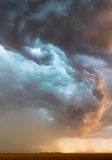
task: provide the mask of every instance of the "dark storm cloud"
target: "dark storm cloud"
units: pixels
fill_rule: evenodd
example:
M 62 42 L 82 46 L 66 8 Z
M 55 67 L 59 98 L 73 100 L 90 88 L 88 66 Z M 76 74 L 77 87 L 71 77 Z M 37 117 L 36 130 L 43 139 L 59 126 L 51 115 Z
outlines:
M 80 136 L 87 135 L 89 132 L 94 131 L 98 128 L 104 127 L 104 121 L 109 121 L 109 117 L 105 115 L 112 105 L 112 87 L 111 83 L 112 79 L 111 63 L 112 61 L 111 50 L 112 52 L 111 39 L 112 24 L 111 19 L 112 15 L 111 11 L 112 7 L 112 1 L 100 0 L 18 0 L 0 0 L 0 17 L 1 21 L 0 26 L 0 95 L 0 115 L 2 131 L 0 135 L 2 143 L 7 136 L 7 140 L 0 148 L 5 148 L 10 137 L 18 138 L 17 144 L 26 149 L 26 141 L 30 138 L 29 134 L 22 145 L 21 136 L 25 137 L 25 133 L 28 132 L 36 139 L 36 132 L 38 137 L 36 143 L 40 145 L 45 137 L 49 140 L 49 133 L 51 137 L 70 136 Z M 11 131 L 16 125 L 20 126 L 16 128 L 17 132 L 12 133 Z M 32 146 L 35 145 L 34 139 L 27 143 Z M 4 136 L 4 132 L 9 130 L 10 134 Z M 33 117 L 33 120 L 28 121 L 31 117 Z M 4 126 L 11 126 L 8 129 Z M 45 131 L 48 135 L 44 135 Z M 23 131 L 19 133 L 20 129 Z M 16 120 L 12 123 L 13 119 Z
M 111 50 L 111 31 L 112 27 L 111 18 L 111 11 L 112 5 L 111 1 L 99 0 L 66 0 L 68 1 L 60 0 L 53 1 L 51 0 L 41 0 L 26 1 L 28 0 L 20 1 L 11 1 L 1 0 L 0 2 L 1 14 L 0 12 L 1 23 L 0 27 L 1 35 L 1 43 L 7 47 L 12 49 L 17 50 L 27 58 L 35 60 L 36 58 L 31 55 L 26 49 L 25 51 L 24 45 L 32 45 L 32 41 L 38 37 L 45 42 L 54 44 L 64 50 L 68 54 L 74 54 L 78 52 L 85 54 L 99 55 L 97 51 L 102 50 L 107 53 L 108 48 Z

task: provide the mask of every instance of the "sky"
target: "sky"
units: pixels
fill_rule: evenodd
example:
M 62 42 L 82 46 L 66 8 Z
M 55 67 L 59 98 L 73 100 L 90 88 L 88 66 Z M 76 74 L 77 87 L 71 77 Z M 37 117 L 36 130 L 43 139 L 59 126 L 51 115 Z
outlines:
M 86 152 L 112 152 L 111 142 L 112 142 L 112 71 L 112 0 L 0 0 L 0 152 Z

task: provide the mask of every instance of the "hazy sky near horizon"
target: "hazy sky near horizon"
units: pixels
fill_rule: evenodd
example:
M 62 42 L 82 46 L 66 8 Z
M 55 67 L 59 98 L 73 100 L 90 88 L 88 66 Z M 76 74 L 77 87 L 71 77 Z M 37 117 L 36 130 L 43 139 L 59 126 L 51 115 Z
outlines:
M 74 152 L 112 152 L 112 147 L 108 148 L 108 144 L 112 139 L 112 66 L 112 0 L 0 0 L 0 152 L 30 152 L 51 151 Z M 98 148 L 99 145 L 103 147 Z

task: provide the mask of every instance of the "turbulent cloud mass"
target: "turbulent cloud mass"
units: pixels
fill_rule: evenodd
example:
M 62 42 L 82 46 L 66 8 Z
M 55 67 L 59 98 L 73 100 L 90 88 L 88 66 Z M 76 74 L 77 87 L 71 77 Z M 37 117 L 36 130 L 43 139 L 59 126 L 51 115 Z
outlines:
M 90 139 L 91 138 L 111 138 L 111 130 L 112 120 L 111 116 L 112 110 L 112 53 L 112 12 L 112 1 L 106 0 L 34 0 L 0 0 L 0 17 L 1 21 L 0 26 L 0 152 L 27 152 L 49 150 L 46 146 L 51 143 L 54 139 L 68 138 L 74 137 Z M 63 147 L 62 151 L 67 151 L 63 145 L 63 140 L 56 145 L 54 145 L 54 149 L 61 150 L 59 146 Z M 89 151 L 84 143 L 85 150 L 84 148 L 78 149 L 76 145 L 74 150 L 67 149 L 70 151 Z M 95 149 L 96 144 L 91 139 L 93 146 L 91 150 Z M 101 144 L 101 140 L 99 140 L 99 144 Z M 77 144 L 76 139 L 74 143 Z

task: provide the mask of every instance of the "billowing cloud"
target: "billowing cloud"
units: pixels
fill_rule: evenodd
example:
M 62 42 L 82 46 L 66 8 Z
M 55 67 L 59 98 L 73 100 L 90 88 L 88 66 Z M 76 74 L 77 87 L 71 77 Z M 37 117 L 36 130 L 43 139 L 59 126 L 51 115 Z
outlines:
M 42 41 L 53 44 L 64 50 L 66 55 L 74 54 L 78 51 L 82 54 L 87 54 L 97 56 L 102 53 L 102 57 L 106 57 L 108 51 L 111 52 L 111 31 L 112 27 L 111 20 L 111 13 L 112 1 L 98 0 L 99 1 L 93 0 L 81 0 L 77 1 L 69 0 L 70 1 L 59 0 L 53 1 L 49 0 L 45 1 L 45 0 L 39 1 L 41 0 L 27 1 L 28 0 L 20 1 L 7 1 L 5 0 L 0 2 L 0 6 L 1 10 L 0 10 L 2 22 L 0 26 L 0 39 L 2 44 L 7 47 L 18 51 L 26 57 L 34 60 L 28 52 L 24 49 L 24 45 L 30 45 L 31 47 L 33 41 L 39 37 Z
M 0 144 L 0 150 L 3 151 L 7 150 L 12 151 L 15 146 L 19 146 L 13 151 L 31 151 L 30 149 L 36 146 L 41 148 L 43 141 L 47 144 L 52 139 L 62 137 L 88 137 L 93 133 L 93 137 L 97 137 L 94 133 L 99 132 L 112 124 L 111 114 L 112 98 L 112 87 L 111 83 L 112 79 L 112 63 L 111 30 L 112 25 L 111 20 L 111 15 L 112 1 L 98 0 L 78 0 L 80 1 L 72 0 L 58 0 L 54 1 L 50 0 L 37 0 L 31 1 L 27 0 L 21 1 L 12 1 L 0 0 L 0 17 L 3 21 L 0 25 L 0 105 L 0 127 L 2 131 L 0 134 L 0 142 L 5 142 Z M 13 141 L 11 150 L 7 142 L 9 141 Z M 12 140 L 18 139 L 17 144 Z M 29 133 L 26 137 L 26 132 Z
M 107 75 L 111 73 L 110 67 L 108 69 L 108 65 L 105 61 L 94 58 L 87 56 L 75 55 L 73 60 L 75 65 L 74 67 L 71 65 L 63 51 L 56 47 L 50 44 L 43 44 L 38 38 L 34 44 L 32 48 L 26 46 L 26 48 L 31 54 L 31 55 L 36 57 L 37 63 L 31 60 L 26 59 L 25 57 L 18 53 L 8 51 L 1 46 L 0 47 L 0 69 L 1 73 L 0 80 L 0 91 L 1 127 L 4 133 L 4 126 L 17 125 L 21 127 L 17 129 L 16 134 L 24 137 L 27 129 L 22 127 L 27 126 L 28 119 L 33 116 L 34 118 L 33 123 L 32 120 L 30 126 L 28 122 L 28 129 L 34 130 L 34 134 L 39 133 L 37 137 L 46 136 L 44 137 L 51 138 L 48 136 L 40 134 L 44 126 L 51 136 L 57 138 L 61 136 L 82 136 L 86 135 L 90 132 L 102 126 L 101 120 L 104 114 L 111 106 L 111 96 L 109 92 L 110 88 L 108 82 L 112 78 Z M 1 138 L 4 139 L 4 135 L 1 135 Z M 23 121 L 23 126 L 19 120 Z M 24 113 L 21 118 L 21 112 Z M 12 123 L 13 118 L 16 120 Z M 36 138 L 36 135 L 32 136 Z M 37 130 L 41 131 L 38 133 Z

